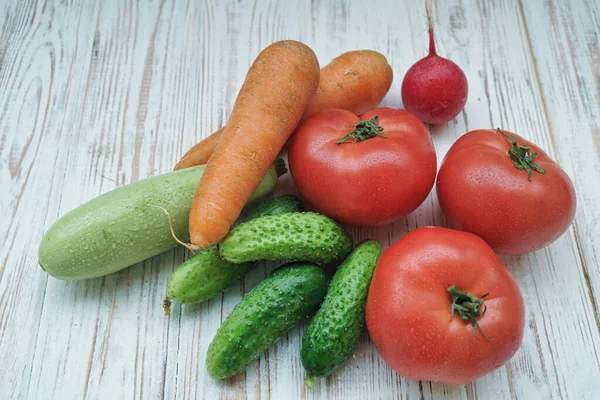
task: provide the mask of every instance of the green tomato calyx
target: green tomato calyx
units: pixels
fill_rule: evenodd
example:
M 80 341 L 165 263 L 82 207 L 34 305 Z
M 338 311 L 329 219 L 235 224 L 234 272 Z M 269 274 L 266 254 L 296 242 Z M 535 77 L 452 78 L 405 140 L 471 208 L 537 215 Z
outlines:
M 546 170 L 535 162 L 534 160 L 538 153 L 534 152 L 532 153 L 528 145 L 519 146 L 515 137 L 510 136 L 501 131 L 500 128 L 497 128 L 498 132 L 511 141 L 512 145 L 508 152 L 508 155 L 517 169 L 526 171 L 528 176 L 528 180 L 531 181 L 532 175 L 532 171 L 535 171 L 541 174 L 545 174 Z
M 487 308 L 484 302 L 484 298 L 488 296 L 488 292 L 479 298 L 468 292 L 464 292 L 460 290 L 454 285 L 447 288 L 447 290 L 451 296 L 451 320 L 456 313 L 462 321 L 470 321 L 474 336 L 477 330 L 482 334 L 485 339 L 490 340 L 485 334 L 479 325 L 477 319 L 485 314 Z
M 375 116 L 369 120 L 361 120 L 354 124 L 355 129 L 350 132 L 336 142 L 336 144 L 340 144 L 346 142 L 354 143 L 366 140 L 378 136 L 382 137 L 386 137 L 383 133 L 384 128 L 378 124 L 378 116 Z

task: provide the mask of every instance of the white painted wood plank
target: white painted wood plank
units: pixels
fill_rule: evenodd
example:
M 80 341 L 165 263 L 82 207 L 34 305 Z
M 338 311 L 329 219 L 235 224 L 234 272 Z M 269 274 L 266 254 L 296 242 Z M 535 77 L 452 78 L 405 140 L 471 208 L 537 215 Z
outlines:
M 154 342 L 160 334 L 159 328 L 156 336 L 146 335 L 148 325 L 163 324 L 162 320 L 146 316 L 156 314 L 156 298 L 148 281 L 156 281 L 156 260 L 147 262 L 148 268 L 137 267 L 109 277 L 85 282 L 65 282 L 49 279 L 32 370 L 31 384 L 27 393 L 29 398 L 64 398 L 79 396 L 130 398 L 151 391 L 158 393 L 162 382 L 162 363 L 157 363 L 152 347 L 144 348 L 145 341 Z M 146 128 L 149 133 L 153 127 L 145 127 L 146 105 L 149 101 L 146 82 L 152 61 L 144 63 L 154 44 L 152 36 L 153 16 L 157 19 L 159 9 L 146 8 L 143 14 L 130 8 L 135 4 L 123 4 L 117 8 L 98 5 L 85 8 L 94 14 L 83 19 L 85 54 L 71 54 L 83 77 L 82 84 L 72 87 L 73 92 L 84 92 L 84 100 L 63 106 L 78 115 L 66 133 L 78 139 L 77 144 L 68 147 L 69 153 L 62 156 L 66 164 L 63 168 L 73 179 L 62 183 L 62 194 L 70 200 L 62 202 L 59 213 L 63 214 L 80 203 L 114 187 L 146 176 L 154 169 L 146 163 L 154 149 L 146 150 L 142 163 L 139 156 L 146 142 L 141 140 Z M 57 18 L 61 9 L 70 10 L 67 4 L 45 4 L 41 14 L 51 16 L 54 26 L 65 28 L 71 24 L 68 14 L 63 19 Z M 69 48 L 70 40 L 78 36 L 76 32 L 66 36 L 61 46 Z M 147 19 L 138 22 L 128 17 L 139 14 Z M 162 341 L 156 346 L 159 350 L 166 344 Z M 84 181 L 85 190 L 79 189 Z
M 6 225 L 2 225 L 3 246 L 1 252 L 2 265 L 0 271 L 0 307 L 3 311 L 0 323 L 0 357 L 5 369 L 0 380 L 1 391 L 12 398 L 23 398 L 37 382 L 32 382 L 34 359 L 43 355 L 37 345 L 40 340 L 41 314 L 46 306 L 60 309 L 63 299 L 51 305 L 44 301 L 48 277 L 37 265 L 37 248 L 45 224 L 55 219 L 63 199 L 63 187 L 68 186 L 66 174 L 80 183 L 82 175 L 66 168 L 67 156 L 78 148 L 77 137 L 63 134 L 63 129 L 70 131 L 72 122 L 77 121 L 77 110 L 63 105 L 82 100 L 78 92 L 71 90 L 72 86 L 84 85 L 86 77 L 78 72 L 85 69 L 85 63 L 72 64 L 77 51 L 89 51 L 84 32 L 79 32 L 80 22 L 92 18 L 93 8 L 83 10 L 79 7 L 55 9 L 49 4 L 45 6 L 36 2 L 24 2 L 17 4 L 7 4 L 3 14 L 2 45 L 3 53 L 0 80 L 0 107 L 3 115 L 0 119 L 2 179 L 2 208 Z M 53 22 L 73 18 L 74 22 L 61 32 L 51 29 Z M 88 186 L 77 190 L 72 196 L 77 203 L 79 196 L 89 190 Z M 75 374 L 62 375 L 61 370 L 54 370 L 56 378 L 73 378 Z M 61 43 L 65 35 L 75 38 L 67 44 Z M 76 351 L 83 341 L 70 345 L 71 351 Z M 62 335 L 66 339 L 70 336 L 68 331 Z M 75 326 L 72 334 L 78 333 Z

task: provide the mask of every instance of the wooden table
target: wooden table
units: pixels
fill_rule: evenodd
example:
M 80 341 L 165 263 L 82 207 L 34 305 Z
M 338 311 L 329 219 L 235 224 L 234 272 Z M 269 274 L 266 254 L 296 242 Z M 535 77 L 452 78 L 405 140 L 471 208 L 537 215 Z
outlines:
M 298 351 L 305 324 L 293 329 L 238 377 L 220 383 L 208 377 L 205 367 L 205 351 L 221 322 L 246 291 L 260 281 L 273 265 L 264 265 L 222 295 L 197 306 L 174 307 L 171 319 L 164 317 L 161 304 L 170 272 L 189 255 L 181 247 L 110 276 L 86 281 L 62 281 L 51 278 L 37 266 L 37 248 L 43 233 L 57 218 L 82 203 L 113 188 L 170 170 L 184 150 L 224 124 L 250 63 L 262 48 L 276 40 L 292 38 L 312 46 L 323 65 L 345 50 L 371 48 L 386 54 L 397 77 L 383 105 L 401 108 L 400 84 L 407 69 L 427 52 L 426 11 L 421 1 L 188 1 L 79 1 L 5 0 L 0 3 L 0 239 L 0 397 L 4 399 L 270 398 L 389 399 L 600 399 L 600 116 L 600 6 L 595 0 L 432 1 L 431 8 L 437 32 L 438 52 L 462 66 L 469 80 L 469 97 L 465 110 L 454 122 L 431 128 L 440 162 L 450 145 L 467 130 L 500 126 L 525 136 L 548 151 L 572 177 L 579 197 L 576 219 L 569 231 L 547 249 L 517 257 L 502 257 L 522 289 L 527 308 L 523 346 L 507 365 L 470 385 L 455 387 L 403 379 L 386 366 L 365 334 L 351 360 L 312 390 L 306 389 Z M 417 226 L 445 224 L 433 192 L 423 205 L 406 219 L 379 229 L 351 229 L 356 240 L 374 236 L 386 246 Z M 289 175 L 277 189 L 278 193 L 294 192 Z

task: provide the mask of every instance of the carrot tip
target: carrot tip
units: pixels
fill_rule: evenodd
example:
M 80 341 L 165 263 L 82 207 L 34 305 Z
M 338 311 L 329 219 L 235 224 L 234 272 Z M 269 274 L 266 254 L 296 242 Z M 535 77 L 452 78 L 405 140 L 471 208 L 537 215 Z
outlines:
M 188 168 L 191 166 L 189 165 L 187 165 L 187 163 L 189 156 L 185 155 L 177 162 L 177 163 L 174 168 L 174 170 L 178 170 Z
M 199 251 L 204 249 L 204 247 L 198 245 L 190 244 L 186 244 L 185 247 L 189 250 L 193 252 Z

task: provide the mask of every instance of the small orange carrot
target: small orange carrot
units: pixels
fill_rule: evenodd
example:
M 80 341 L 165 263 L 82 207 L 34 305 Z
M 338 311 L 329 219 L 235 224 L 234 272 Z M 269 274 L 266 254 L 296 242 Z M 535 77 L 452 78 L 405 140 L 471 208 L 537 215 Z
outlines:
M 385 56 L 375 51 L 367 50 L 353 51 L 344 53 L 335 59 L 321 70 L 319 87 L 308 106 L 303 118 L 304 120 L 320 111 L 331 108 L 339 108 L 349 110 L 359 115 L 374 107 L 380 103 L 390 88 L 393 77 L 393 72 Z
M 190 238 L 194 248 L 201 249 L 218 242 L 227 234 L 231 226 L 238 217 L 243 207 L 296 127 L 319 83 L 319 65 L 314 52 L 307 46 L 299 42 L 287 40 L 273 43 L 262 51 L 252 65 L 241 88 L 226 126 L 208 163 L 195 193 L 190 214 Z
M 319 86 L 303 115 L 302 120 L 304 120 L 320 111 L 330 108 L 340 108 L 349 110 L 359 115 L 379 104 L 387 93 L 391 85 L 393 77 L 392 69 L 383 55 L 375 51 L 368 50 L 346 52 L 336 58 L 321 70 Z M 175 166 L 175 170 L 198 165 L 206 164 L 216 146 L 224 128 L 221 128 L 191 148 Z

